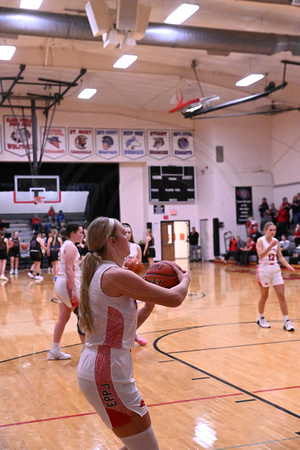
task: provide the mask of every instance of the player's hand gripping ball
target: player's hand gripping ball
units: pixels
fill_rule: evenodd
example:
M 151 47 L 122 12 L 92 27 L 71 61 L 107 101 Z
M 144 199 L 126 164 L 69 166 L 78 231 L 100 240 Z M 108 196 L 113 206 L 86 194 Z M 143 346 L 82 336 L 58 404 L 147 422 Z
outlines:
M 178 275 L 174 270 L 172 266 L 176 266 L 181 272 L 184 272 L 182 268 L 178 265 L 170 261 L 163 260 L 152 265 L 146 272 L 142 278 L 151 283 L 159 285 L 166 288 L 170 288 L 179 284 Z
M 125 267 L 126 267 L 130 270 L 137 274 L 140 274 L 143 270 L 143 263 L 137 259 L 136 258 L 132 258 L 125 262 Z

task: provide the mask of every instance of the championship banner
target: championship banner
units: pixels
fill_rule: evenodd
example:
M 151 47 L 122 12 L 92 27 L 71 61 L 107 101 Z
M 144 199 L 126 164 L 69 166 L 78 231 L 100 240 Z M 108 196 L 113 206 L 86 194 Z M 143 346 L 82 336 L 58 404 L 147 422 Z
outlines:
M 235 188 L 236 200 L 236 218 L 237 224 L 245 224 L 249 220 L 247 219 L 253 215 L 252 194 L 252 187 L 237 187 Z
M 46 140 L 44 143 L 44 155 L 52 159 L 57 159 L 67 154 L 66 143 L 66 129 L 61 127 L 53 127 L 49 128 L 41 127 L 40 130 L 41 134 L 40 141 L 42 146 L 43 141 Z M 45 137 L 44 135 L 45 132 Z
M 148 130 L 148 154 L 156 159 L 161 159 L 165 157 L 170 156 L 170 132 L 167 130 Z
M 123 155 L 127 157 L 132 159 L 136 159 L 140 157 L 145 156 L 146 152 L 145 139 L 145 134 L 144 130 L 122 130 L 122 147 Z
M 193 132 L 189 131 L 173 131 L 172 134 L 172 143 L 173 155 L 181 159 L 185 159 L 189 158 L 194 155 L 194 151 Z
M 74 157 L 78 159 L 84 159 L 88 157 L 93 155 L 93 128 L 68 128 L 68 144 L 69 154 Z
M 30 117 L 14 116 L 4 116 L 4 149 L 9 152 L 21 157 L 26 156 L 28 149 L 31 153 L 33 148 L 32 141 L 32 120 Z
M 96 154 L 99 156 L 108 160 L 117 156 L 119 156 L 120 152 L 119 145 L 119 131 L 116 129 L 95 129 L 96 137 Z

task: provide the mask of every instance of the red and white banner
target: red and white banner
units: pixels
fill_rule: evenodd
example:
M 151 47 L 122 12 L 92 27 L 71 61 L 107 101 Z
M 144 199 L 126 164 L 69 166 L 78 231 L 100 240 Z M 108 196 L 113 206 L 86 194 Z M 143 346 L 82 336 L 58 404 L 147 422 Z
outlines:
M 30 117 L 14 116 L 4 116 L 4 149 L 9 152 L 21 157 L 26 156 L 28 152 L 32 152 L 32 120 Z

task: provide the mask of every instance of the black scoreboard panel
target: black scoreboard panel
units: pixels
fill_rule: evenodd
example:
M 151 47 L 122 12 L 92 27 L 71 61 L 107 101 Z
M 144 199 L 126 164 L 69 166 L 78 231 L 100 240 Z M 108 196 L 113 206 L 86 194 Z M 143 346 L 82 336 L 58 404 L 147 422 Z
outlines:
M 194 167 L 190 166 L 150 166 L 149 169 L 150 191 L 150 203 L 159 203 L 195 202 L 195 190 Z

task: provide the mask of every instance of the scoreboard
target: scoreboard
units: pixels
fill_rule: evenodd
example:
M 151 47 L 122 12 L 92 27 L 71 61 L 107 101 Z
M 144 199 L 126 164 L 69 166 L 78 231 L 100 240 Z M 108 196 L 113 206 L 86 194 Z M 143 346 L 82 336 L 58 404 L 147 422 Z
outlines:
M 190 166 L 149 166 L 149 179 L 150 203 L 166 203 L 189 202 L 195 202 L 195 190 L 194 167 Z

